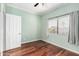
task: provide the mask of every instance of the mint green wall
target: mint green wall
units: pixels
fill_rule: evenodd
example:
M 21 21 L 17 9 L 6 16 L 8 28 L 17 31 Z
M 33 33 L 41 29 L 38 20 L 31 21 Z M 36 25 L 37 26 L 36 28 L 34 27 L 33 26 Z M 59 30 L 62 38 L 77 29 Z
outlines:
M 22 18 L 22 42 L 28 42 L 39 39 L 40 37 L 40 16 L 32 14 L 29 13 L 16 8 L 8 6 L 6 6 L 6 13 L 8 13 L 21 16 Z
M 47 25 L 48 19 L 48 18 L 53 17 L 59 16 L 62 15 L 76 11 L 78 11 L 79 9 L 79 4 L 75 3 L 76 4 L 67 4 L 63 6 L 56 9 L 56 10 L 49 13 L 43 16 L 42 17 L 42 25 L 41 29 L 42 27 L 41 35 L 43 36 L 41 36 L 43 40 L 46 40 L 50 42 L 55 43 L 65 48 L 71 49 L 77 51 L 79 51 L 79 46 L 75 46 L 68 43 L 67 44 L 67 39 L 68 39 L 65 35 L 65 37 L 58 35 L 53 35 L 47 36 L 47 29 L 48 25 L 47 27 L 48 23 Z

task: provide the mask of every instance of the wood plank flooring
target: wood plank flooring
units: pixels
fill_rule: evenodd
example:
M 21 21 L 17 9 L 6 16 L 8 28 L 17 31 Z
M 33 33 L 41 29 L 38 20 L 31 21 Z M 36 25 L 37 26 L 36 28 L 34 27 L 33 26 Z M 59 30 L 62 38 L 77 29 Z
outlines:
M 38 41 L 33 42 L 22 44 L 22 46 L 21 47 L 13 49 L 6 51 L 3 52 L 4 56 L 79 56 L 78 54 L 71 52 L 56 46 L 40 40 Z

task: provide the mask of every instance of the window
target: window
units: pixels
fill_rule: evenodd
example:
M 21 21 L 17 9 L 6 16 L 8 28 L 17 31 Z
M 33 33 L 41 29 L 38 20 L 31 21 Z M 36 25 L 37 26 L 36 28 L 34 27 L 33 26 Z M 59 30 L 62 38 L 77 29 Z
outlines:
M 69 29 L 69 15 L 65 15 L 67 16 L 64 16 L 52 19 L 48 20 L 48 33 L 51 34 L 55 34 L 64 35 L 68 35 Z
M 58 18 L 59 22 L 58 27 L 59 27 L 59 31 L 58 29 L 60 35 L 68 35 L 69 29 L 69 15 L 65 16 L 63 16 Z
M 49 20 L 48 23 L 48 33 L 55 33 L 53 34 L 57 33 L 57 19 L 51 19 L 53 20 Z

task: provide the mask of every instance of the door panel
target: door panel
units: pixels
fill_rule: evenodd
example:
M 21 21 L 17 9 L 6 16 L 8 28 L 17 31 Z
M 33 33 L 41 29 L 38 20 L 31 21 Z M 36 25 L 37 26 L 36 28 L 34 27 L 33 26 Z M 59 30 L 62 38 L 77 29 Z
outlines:
M 3 35 L 3 22 L 1 12 L 0 13 L 0 56 L 1 54 L 2 49 L 2 45 Z
M 21 33 L 21 20 L 21 16 L 12 15 L 10 14 L 6 14 L 6 50 L 16 48 L 16 47 L 20 47 L 21 45 L 21 34 L 19 36 L 19 33 Z

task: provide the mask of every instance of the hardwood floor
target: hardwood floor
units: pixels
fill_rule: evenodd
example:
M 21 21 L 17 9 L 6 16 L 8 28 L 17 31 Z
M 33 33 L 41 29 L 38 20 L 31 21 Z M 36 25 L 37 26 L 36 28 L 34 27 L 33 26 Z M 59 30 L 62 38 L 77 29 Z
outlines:
M 21 47 L 13 49 L 6 51 L 5 50 L 3 54 L 5 55 L 3 56 L 79 56 L 78 54 L 74 53 L 71 52 L 56 46 L 40 40 L 38 41 L 33 42 L 22 44 L 22 46 Z

